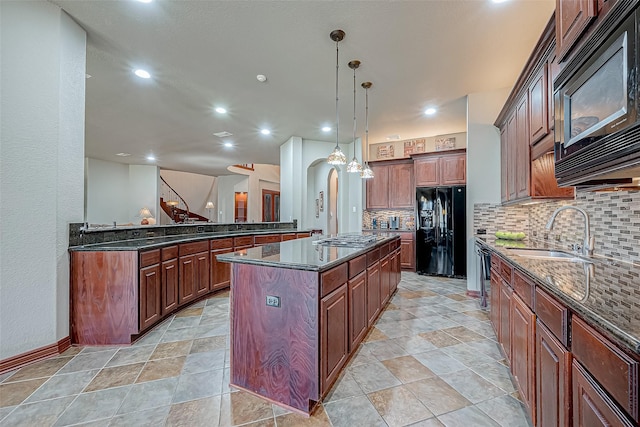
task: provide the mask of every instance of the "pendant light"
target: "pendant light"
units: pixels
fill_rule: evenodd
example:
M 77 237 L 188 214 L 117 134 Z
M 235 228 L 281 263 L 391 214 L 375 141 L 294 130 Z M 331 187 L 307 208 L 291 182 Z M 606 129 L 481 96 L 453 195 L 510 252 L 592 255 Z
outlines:
M 345 37 L 345 32 L 341 30 L 335 30 L 330 33 L 330 39 L 336 42 L 336 127 L 336 146 L 331 154 L 327 158 L 327 163 L 334 165 L 343 165 L 347 163 L 347 160 L 345 155 L 340 148 L 338 140 L 339 138 L 339 124 L 338 95 L 338 80 L 339 58 L 339 42 Z
M 360 65 L 360 60 L 353 60 L 348 63 L 349 68 L 353 69 L 353 140 L 354 156 L 352 160 L 347 167 L 347 172 L 352 173 L 362 173 L 362 167 L 358 161 L 355 153 L 356 133 L 357 128 L 356 119 L 356 70 Z
M 365 149 L 363 152 L 363 162 L 364 164 L 361 173 L 361 179 L 369 179 L 374 178 L 374 174 L 369 165 L 367 160 L 368 158 L 369 143 L 368 138 L 368 91 L 372 84 L 371 82 L 365 82 L 361 85 L 365 90 Z M 365 157 L 364 151 L 368 154 Z

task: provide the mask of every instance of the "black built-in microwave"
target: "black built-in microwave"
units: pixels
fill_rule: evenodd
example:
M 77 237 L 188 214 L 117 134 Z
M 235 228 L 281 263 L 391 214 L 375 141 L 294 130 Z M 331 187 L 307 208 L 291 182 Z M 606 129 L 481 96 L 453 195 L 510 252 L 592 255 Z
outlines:
M 629 181 L 631 176 L 640 176 L 635 169 L 640 169 L 640 129 L 638 73 L 639 69 L 639 14 L 636 3 L 635 9 L 624 16 L 618 16 L 616 26 L 606 26 L 612 22 L 603 22 L 600 34 L 596 33 L 583 47 L 567 65 L 554 84 L 555 108 L 555 141 L 556 177 L 560 185 L 584 185 L 608 183 L 616 184 Z M 617 9 L 618 14 L 625 10 Z

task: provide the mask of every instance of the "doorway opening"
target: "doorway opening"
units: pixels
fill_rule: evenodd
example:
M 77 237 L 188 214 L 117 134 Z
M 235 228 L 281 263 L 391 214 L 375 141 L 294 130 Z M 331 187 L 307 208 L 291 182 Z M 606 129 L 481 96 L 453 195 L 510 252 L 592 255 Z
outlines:
M 276 191 L 263 189 L 262 192 L 262 207 L 263 205 L 262 214 L 262 222 L 280 222 L 280 192 Z
M 235 192 L 234 209 L 234 222 L 247 222 L 247 208 L 248 192 Z
M 328 194 L 327 198 L 328 206 L 327 225 L 328 235 L 338 235 L 338 208 L 337 204 L 338 198 L 338 174 L 336 169 L 332 168 L 329 174 L 328 181 Z

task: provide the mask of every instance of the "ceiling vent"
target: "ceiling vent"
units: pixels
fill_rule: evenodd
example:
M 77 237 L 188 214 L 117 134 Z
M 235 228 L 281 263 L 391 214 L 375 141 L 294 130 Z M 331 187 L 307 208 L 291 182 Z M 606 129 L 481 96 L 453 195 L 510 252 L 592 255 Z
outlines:
M 232 136 L 232 133 L 225 131 L 220 132 L 214 133 L 214 135 L 220 138 L 222 138 Z

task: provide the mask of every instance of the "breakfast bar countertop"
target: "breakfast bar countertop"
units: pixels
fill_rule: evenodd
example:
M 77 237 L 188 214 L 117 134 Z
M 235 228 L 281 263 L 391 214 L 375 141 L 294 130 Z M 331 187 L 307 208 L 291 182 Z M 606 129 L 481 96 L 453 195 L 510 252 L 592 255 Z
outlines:
M 591 264 L 587 263 L 542 259 L 516 255 L 508 247 L 496 245 L 496 238 L 489 236 L 476 236 L 476 241 L 481 245 L 497 253 L 517 267 L 539 286 L 554 296 L 581 317 L 619 344 L 640 356 L 640 265 L 594 256 L 590 258 Z M 547 245 L 526 241 L 526 248 L 550 249 Z

